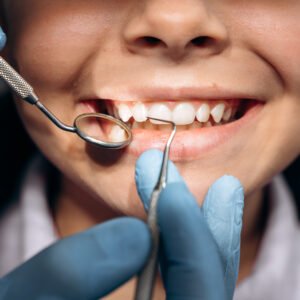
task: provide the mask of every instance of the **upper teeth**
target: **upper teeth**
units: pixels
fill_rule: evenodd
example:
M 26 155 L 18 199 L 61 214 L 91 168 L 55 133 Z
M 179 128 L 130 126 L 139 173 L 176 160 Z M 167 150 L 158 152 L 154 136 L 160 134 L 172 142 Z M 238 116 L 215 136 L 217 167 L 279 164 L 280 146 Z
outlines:
M 221 119 L 222 120 L 225 110 L 225 105 L 226 104 L 222 103 L 217 105 L 211 110 L 211 114 L 213 118 L 216 123 L 220 123 Z
M 162 103 L 157 103 L 153 105 L 152 105 L 148 111 L 148 116 L 151 117 L 160 119 L 168 121 L 172 121 L 172 113 L 168 106 Z M 165 123 L 154 120 L 149 120 L 154 124 L 165 124 Z
M 129 121 L 129 120 L 133 115 L 131 110 L 127 105 L 123 104 L 121 104 L 118 109 L 118 113 L 120 118 L 121 118 L 121 120 L 125 122 Z
M 178 104 L 173 111 L 172 116 L 172 121 L 178 125 L 186 125 L 191 124 L 194 122 L 196 114 L 195 110 L 192 104 L 188 103 L 180 103 L 182 104 Z
M 127 122 L 132 118 L 137 122 L 145 122 L 149 116 L 150 117 L 171 121 L 178 125 L 188 125 L 193 123 L 196 118 L 201 123 L 207 123 L 211 116 L 215 123 L 220 123 L 222 120 L 227 121 L 232 117 L 233 111 L 232 107 L 226 107 L 225 102 L 215 103 L 212 107 L 207 103 L 198 104 L 198 105 L 187 102 L 181 102 L 175 105 L 172 110 L 165 102 L 148 103 L 147 105 L 141 102 L 138 102 L 133 104 L 124 104 L 126 103 L 117 104 L 117 108 L 116 110 L 118 115 L 122 121 Z M 149 121 L 155 124 L 165 124 L 158 121 L 151 120 Z

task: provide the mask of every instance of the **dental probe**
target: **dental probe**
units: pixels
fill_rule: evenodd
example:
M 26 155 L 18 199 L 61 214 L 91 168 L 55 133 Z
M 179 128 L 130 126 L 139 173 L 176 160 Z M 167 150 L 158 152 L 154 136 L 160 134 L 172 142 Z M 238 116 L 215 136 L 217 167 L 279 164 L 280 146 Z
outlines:
M 74 132 L 74 128 L 66 125 L 61 122 L 40 102 L 38 97 L 35 93 L 33 88 L 15 69 L 11 66 L 0 56 L 0 76 L 17 95 L 30 104 L 37 106 L 46 116 L 60 128 L 67 131 Z
M 149 259 L 144 268 L 138 277 L 137 287 L 135 293 L 135 300 L 151 300 L 153 296 L 154 285 L 155 279 L 157 273 L 158 265 L 159 235 L 160 235 L 158 226 L 157 221 L 157 206 L 160 195 L 163 189 L 166 187 L 167 181 L 168 163 L 171 144 L 173 140 L 176 133 L 176 124 L 170 121 L 168 121 L 150 117 L 147 118 L 150 119 L 167 123 L 171 124 L 173 126 L 171 135 L 168 140 L 164 150 L 162 163 L 158 180 L 154 189 L 151 196 L 151 199 L 147 222 L 150 229 L 152 240 L 152 247 Z

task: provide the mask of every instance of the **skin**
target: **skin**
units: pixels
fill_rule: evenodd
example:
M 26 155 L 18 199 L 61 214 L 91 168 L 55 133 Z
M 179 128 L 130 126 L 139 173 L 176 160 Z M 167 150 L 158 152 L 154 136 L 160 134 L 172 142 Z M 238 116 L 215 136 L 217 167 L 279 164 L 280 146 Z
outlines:
M 177 158 L 176 163 L 191 190 L 201 204 L 208 188 L 215 180 L 225 174 L 230 174 L 240 179 L 245 189 L 246 198 L 241 263 L 241 279 L 249 274 L 259 246 L 262 229 L 257 227 L 263 195 L 263 189 L 275 175 L 287 167 L 300 153 L 300 110 L 300 28 L 299 19 L 300 3 L 296 0 L 258 0 L 248 1 L 218 0 L 195 0 L 179 1 L 157 0 L 113 0 L 109 1 L 89 0 L 70 1 L 66 0 L 11 0 L 3 1 L 1 23 L 8 36 L 8 43 L 4 53 L 8 59 L 33 86 L 45 105 L 66 123 L 71 124 L 80 111 L 77 100 L 93 92 L 115 99 L 123 98 L 130 100 L 124 90 L 128 87 L 147 85 L 157 87 L 159 83 L 176 89 L 187 86 L 204 86 L 215 92 L 221 87 L 242 91 L 255 96 L 265 104 L 253 123 L 249 122 L 226 143 L 191 159 L 185 157 Z M 75 135 L 60 131 L 32 106 L 17 100 L 17 107 L 24 124 L 32 138 L 44 154 L 62 172 L 62 186 L 54 216 L 60 236 L 66 236 L 118 215 L 131 215 L 144 218 L 145 214 L 137 195 L 134 180 L 134 169 L 136 158 L 126 152 L 113 152 L 89 147 Z M 192 46 L 191 39 L 204 36 L 209 37 L 211 42 L 200 47 Z M 159 44 L 155 47 L 137 42 L 148 35 L 159 39 Z

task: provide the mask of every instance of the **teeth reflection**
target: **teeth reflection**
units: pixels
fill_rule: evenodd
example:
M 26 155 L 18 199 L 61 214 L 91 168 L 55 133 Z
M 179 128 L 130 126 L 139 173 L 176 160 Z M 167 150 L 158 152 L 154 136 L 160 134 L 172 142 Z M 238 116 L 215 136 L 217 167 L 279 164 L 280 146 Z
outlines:
M 121 142 L 125 140 L 126 140 L 127 135 L 125 130 L 120 127 L 121 126 L 116 125 L 114 126 L 113 126 L 109 135 L 109 137 L 108 137 L 111 142 Z

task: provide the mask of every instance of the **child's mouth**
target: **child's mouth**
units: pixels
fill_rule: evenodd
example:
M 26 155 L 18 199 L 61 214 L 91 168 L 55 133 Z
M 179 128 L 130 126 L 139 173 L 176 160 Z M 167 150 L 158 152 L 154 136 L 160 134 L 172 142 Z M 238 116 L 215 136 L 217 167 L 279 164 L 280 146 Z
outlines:
M 80 102 L 79 113 L 94 112 L 98 112 L 108 114 L 120 119 L 128 125 L 133 130 L 133 141 L 127 150 L 136 155 L 150 148 L 154 148 L 163 149 L 165 143 L 171 130 L 171 125 L 167 125 L 153 120 L 149 120 L 147 116 L 160 119 L 172 121 L 177 125 L 178 132 L 172 148 L 171 157 L 176 160 L 189 159 L 193 159 L 205 150 L 207 150 L 217 144 L 227 140 L 232 130 L 236 130 L 245 121 L 247 114 L 249 117 L 259 110 L 254 108 L 262 107 L 262 102 L 256 100 L 246 99 L 211 100 L 175 101 L 170 100 L 162 101 L 127 101 L 97 100 L 85 100 Z M 121 138 L 119 130 L 116 137 L 112 136 L 112 140 Z

